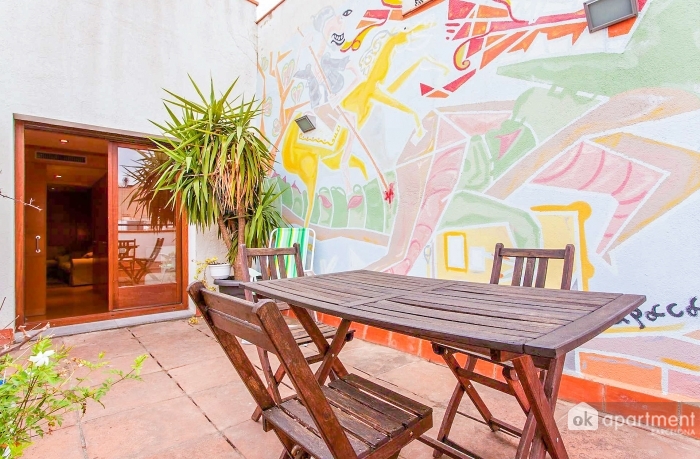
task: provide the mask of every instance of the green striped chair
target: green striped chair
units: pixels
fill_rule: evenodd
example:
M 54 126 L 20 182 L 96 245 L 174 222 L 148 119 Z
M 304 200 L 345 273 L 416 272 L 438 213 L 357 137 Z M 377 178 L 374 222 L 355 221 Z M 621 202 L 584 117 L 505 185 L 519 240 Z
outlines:
M 290 227 L 286 228 L 277 228 L 272 231 L 270 239 L 270 248 L 291 248 L 295 243 L 299 244 L 304 271 L 303 275 L 313 275 L 313 269 L 314 253 L 316 238 L 315 232 L 313 229 L 301 227 Z M 290 255 L 285 261 L 287 273 L 287 277 L 298 277 L 296 264 L 291 259 Z

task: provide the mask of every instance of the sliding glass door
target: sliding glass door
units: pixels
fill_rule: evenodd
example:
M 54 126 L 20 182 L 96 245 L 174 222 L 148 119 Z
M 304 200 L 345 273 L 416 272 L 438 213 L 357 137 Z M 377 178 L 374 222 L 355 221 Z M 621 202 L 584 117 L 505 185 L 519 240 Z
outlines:
M 110 178 L 110 275 L 114 310 L 185 304 L 183 272 L 185 235 L 185 225 L 166 204 L 170 197 L 162 192 L 155 200 L 139 199 L 139 185 L 144 184 L 143 165 L 158 160 L 158 153 L 146 148 L 114 144 L 111 149 Z

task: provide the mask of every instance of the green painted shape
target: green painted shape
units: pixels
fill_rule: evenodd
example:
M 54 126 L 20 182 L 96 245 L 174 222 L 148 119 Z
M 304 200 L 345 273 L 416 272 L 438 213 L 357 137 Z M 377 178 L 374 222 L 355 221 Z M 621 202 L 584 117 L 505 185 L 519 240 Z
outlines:
M 305 198 L 304 194 L 297 189 L 292 187 L 293 201 L 292 212 L 296 215 L 302 218 L 304 217 L 304 213 L 306 208 L 305 203 Z
M 533 88 L 526 91 L 516 100 L 512 118 L 532 128 L 540 142 L 549 137 L 576 119 L 580 118 L 587 111 L 600 104 L 598 100 L 576 95 L 573 91 L 567 90 L 555 92 L 553 87 L 548 90 L 541 88 Z
M 314 201 L 310 219 L 310 223 L 318 224 L 320 220 L 321 212 L 320 207 L 320 203 L 318 197 L 314 200 Z M 303 218 L 305 217 L 305 213 L 302 217 Z
M 292 189 L 290 186 L 286 186 L 281 196 L 280 195 L 280 200 L 285 207 L 292 209 L 294 202 L 294 197 Z M 288 185 L 282 181 L 278 176 L 276 179 L 278 188 L 283 185 Z
M 674 87 L 700 94 L 700 37 L 698 33 L 700 25 L 700 4 L 695 0 L 651 0 L 623 54 L 602 53 L 538 59 L 532 61 L 504 66 L 498 69 L 498 74 L 530 81 L 545 82 L 572 90 L 611 96 L 633 89 L 651 87 Z
M 375 179 L 364 185 L 366 208 L 367 208 L 365 226 L 366 229 L 382 232 L 384 231 L 385 206 L 381 190 L 377 179 Z
M 475 135 L 470 140 L 461 173 L 459 182 L 456 189 L 459 190 L 469 190 L 482 191 L 487 187 L 490 181 L 490 172 L 492 160 L 488 147 L 485 142 L 483 136 Z
M 331 187 L 332 207 L 332 227 L 337 228 L 346 228 L 348 225 L 348 220 L 347 197 L 344 190 L 339 187 Z
M 324 187 L 319 190 L 318 195 L 315 201 L 314 212 L 317 208 L 319 211 L 319 215 L 318 224 L 324 226 L 332 226 L 332 216 L 333 212 L 332 199 L 331 193 L 329 189 Z M 322 202 L 323 201 L 322 197 L 327 199 L 331 203 L 331 207 L 325 207 Z
M 354 197 L 360 197 L 363 201 L 356 207 L 352 208 L 348 208 L 348 227 L 359 228 L 364 228 L 365 220 L 366 205 L 366 201 L 363 189 L 360 185 L 356 184 L 353 188 L 352 194 L 348 197 L 348 203 Z
M 531 130 L 528 127 L 517 121 L 510 119 L 503 122 L 499 129 L 493 130 L 486 133 L 486 142 L 490 151 L 493 164 L 492 174 L 495 179 L 501 175 L 517 161 L 523 157 L 536 146 L 536 142 Z M 498 136 L 510 134 L 518 130 L 521 131 L 516 139 L 500 159 L 499 156 L 501 141 Z
M 526 211 L 478 194 L 467 191 L 462 191 L 455 194 L 450 202 L 438 227 L 439 230 L 471 227 L 489 224 L 508 222 L 516 243 L 517 247 L 540 247 L 541 241 L 541 229 L 535 219 Z

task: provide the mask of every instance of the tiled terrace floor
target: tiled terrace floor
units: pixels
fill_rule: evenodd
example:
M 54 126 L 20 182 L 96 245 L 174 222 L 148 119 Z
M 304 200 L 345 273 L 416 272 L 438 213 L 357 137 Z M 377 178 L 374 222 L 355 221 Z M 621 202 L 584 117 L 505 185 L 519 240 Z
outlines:
M 216 342 L 202 323 L 193 326 L 184 321 L 174 321 L 66 337 L 57 340 L 74 347 L 73 355 L 91 359 L 104 350 L 114 367 L 127 369 L 136 355 L 147 353 L 151 356 L 145 363 L 142 382 L 130 381 L 116 386 L 103 400 L 106 407 L 90 406 L 85 417 L 70 416 L 61 429 L 35 442 L 24 456 L 29 459 L 207 458 L 277 459 L 282 449 L 273 432 L 264 433 L 260 424 L 249 419 L 255 404 Z M 377 381 L 434 407 L 434 436 L 455 382 L 446 368 L 391 349 L 356 340 L 348 344 L 341 356 L 351 371 Z M 572 404 L 559 402 L 556 412 L 559 426 L 572 458 L 667 458 L 700 459 L 700 442 L 674 434 L 659 434 L 642 428 L 623 425 L 616 430 L 602 427 L 596 432 L 567 432 L 566 413 Z M 476 413 L 465 400 L 454 428 L 454 434 L 479 454 L 489 458 L 500 459 L 514 457 L 516 441 L 507 435 L 491 433 L 485 426 L 463 415 Z M 482 387 L 487 400 L 504 419 L 519 425 L 524 419 L 515 403 L 501 394 Z M 415 459 L 432 458 L 431 450 L 417 441 L 402 451 L 401 457 Z

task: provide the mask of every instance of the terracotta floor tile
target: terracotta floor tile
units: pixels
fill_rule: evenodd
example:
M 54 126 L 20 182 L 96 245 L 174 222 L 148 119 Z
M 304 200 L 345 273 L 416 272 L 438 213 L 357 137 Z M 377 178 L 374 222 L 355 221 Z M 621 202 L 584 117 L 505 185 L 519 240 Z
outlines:
M 396 350 L 381 346 L 369 344 L 367 346 L 351 349 L 343 350 L 339 355 L 342 362 L 372 375 L 380 375 L 395 369 L 421 360 L 419 357 L 406 354 Z
M 74 426 L 62 429 L 38 439 L 27 449 L 22 457 L 24 459 L 84 459 L 80 435 L 79 427 L 75 425 Z
M 236 381 L 240 381 L 240 378 L 229 360 L 226 356 L 203 360 L 169 370 L 169 373 L 172 377 L 182 388 L 185 392 L 189 394 Z
M 256 423 L 250 419 L 224 430 L 224 434 L 234 446 L 246 459 L 278 459 L 283 449 L 282 445 L 273 431 L 268 432 L 264 432 L 260 423 Z
M 197 330 L 186 321 L 188 320 L 175 320 L 173 321 L 159 322 L 135 326 L 129 327 L 129 330 L 136 336 L 140 338 L 154 334 L 159 334 L 174 335 L 184 331 Z M 207 326 L 203 324 L 205 328 Z
M 212 339 L 196 331 L 189 333 L 185 333 L 181 336 L 175 335 L 157 335 L 159 339 L 153 339 L 155 335 L 149 335 L 143 340 L 148 340 L 149 342 L 144 343 L 149 351 L 162 367 L 168 370 L 200 361 L 204 359 L 216 358 L 225 356 L 218 343 Z
M 71 352 L 71 356 L 92 361 L 96 361 L 99 353 L 104 352 L 106 360 L 111 360 L 125 355 L 132 356 L 136 356 L 147 352 L 140 342 L 131 333 L 127 328 L 122 329 L 110 330 L 70 336 L 62 338 L 65 345 L 72 348 Z
M 138 458 L 146 457 L 206 435 L 216 434 L 216 430 L 201 412 L 186 395 L 182 397 L 152 404 L 147 407 L 124 411 L 85 422 L 83 427 L 89 459 L 105 459 Z
M 87 378 L 85 383 L 92 385 L 100 384 L 109 378 L 113 379 L 117 376 L 109 372 L 112 370 L 119 370 L 128 373 L 132 370 L 132 366 L 136 357 L 141 354 L 127 355 L 110 359 L 106 357 L 105 359 L 109 364 L 99 370 L 90 370 L 86 367 L 78 368 L 74 375 L 77 378 Z M 144 362 L 141 369 L 141 376 L 163 370 L 154 359 L 149 356 Z
M 219 433 L 213 435 L 209 435 L 187 442 L 178 444 L 149 456 L 145 456 L 144 459 L 246 459 Z
M 117 368 L 128 368 L 134 356 L 147 351 L 156 357 L 146 362 L 142 382 L 128 382 L 118 385 L 103 399 L 107 409 L 91 405 L 81 423 L 86 442 L 87 456 L 83 455 L 76 418 L 70 414 L 63 428 L 42 439 L 38 439 L 25 456 L 30 459 L 60 459 L 187 458 L 278 459 L 282 447 L 273 432 L 264 433 L 261 424 L 248 419 L 254 408 L 252 399 L 215 340 L 202 332 L 203 323 L 192 327 L 185 320 L 133 327 L 140 339 L 136 340 L 129 330 L 101 332 L 56 339 L 75 345 L 79 352 L 96 353 L 98 348 L 105 348 L 109 359 Z M 447 368 L 395 350 L 356 340 L 348 344 L 340 356 L 348 370 L 416 400 L 434 407 L 432 436 L 436 434 L 455 384 L 454 378 Z M 587 459 L 627 458 L 700 459 L 700 441 L 668 432 L 627 425 L 602 426 L 595 432 L 568 432 L 567 414 L 573 403 L 559 401 L 554 413 L 571 457 Z M 479 416 L 466 397 L 460 406 L 451 437 L 484 457 L 497 459 L 513 457 L 518 441 L 502 433 L 493 433 L 483 424 L 466 416 Z M 524 415 L 511 397 L 476 384 L 477 388 L 496 417 L 519 426 L 524 423 Z M 402 451 L 401 457 L 407 459 L 432 459 L 432 450 L 415 440 Z M 255 346 L 243 345 L 244 350 L 259 370 L 260 366 Z M 629 400 L 618 397 L 620 403 L 652 403 L 657 399 Z M 292 393 L 286 378 L 282 390 L 283 396 Z M 162 372 L 159 363 L 169 370 Z
M 164 401 L 180 397 L 184 395 L 182 391 L 172 379 L 163 370 L 155 373 L 144 375 L 141 381 L 135 380 L 122 381 L 114 386 L 104 397 L 101 401 L 105 408 L 94 402 L 89 402 L 87 411 L 84 417 L 84 421 L 106 416 L 136 408 L 150 409 L 149 407 Z
M 245 386 L 241 381 L 236 381 L 225 385 L 212 388 L 192 394 L 191 397 L 194 401 L 206 414 L 210 420 L 220 431 L 249 419 L 256 407 L 255 402 Z

